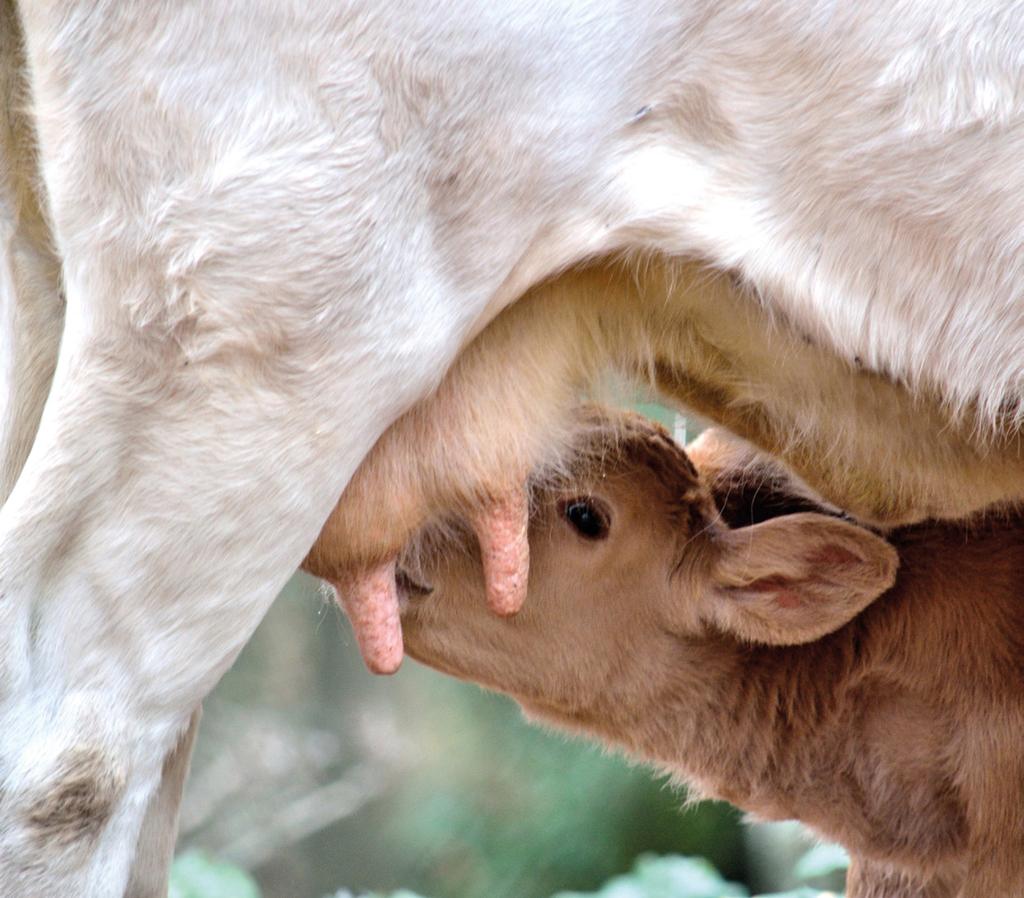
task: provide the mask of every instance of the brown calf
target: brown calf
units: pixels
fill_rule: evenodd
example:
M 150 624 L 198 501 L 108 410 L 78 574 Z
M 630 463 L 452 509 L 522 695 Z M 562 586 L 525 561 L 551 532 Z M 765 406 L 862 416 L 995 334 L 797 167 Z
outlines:
M 725 799 L 766 819 L 796 818 L 847 847 L 852 856 L 850 898 L 964 898 L 1024 895 L 1024 604 L 1021 594 L 1024 554 L 1022 517 L 909 526 L 885 539 L 823 510 L 773 466 L 711 434 L 696 443 L 692 461 L 662 430 L 630 415 L 589 422 L 567 475 L 537 491 L 529 535 L 532 558 L 528 601 L 520 614 L 505 620 L 487 612 L 479 598 L 484 587 L 478 551 L 468 533 L 425 544 L 406 570 L 402 621 L 410 654 L 433 667 L 510 694 L 534 717 L 605 740 L 672 772 L 701 794 Z

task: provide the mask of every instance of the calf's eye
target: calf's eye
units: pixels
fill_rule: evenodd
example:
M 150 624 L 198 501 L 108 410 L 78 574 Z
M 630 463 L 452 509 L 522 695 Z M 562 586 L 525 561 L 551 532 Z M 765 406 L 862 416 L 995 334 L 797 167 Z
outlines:
M 590 499 L 578 498 L 565 502 L 563 506 L 563 513 L 566 520 L 581 537 L 590 540 L 599 540 L 607 537 L 609 530 L 608 516 Z

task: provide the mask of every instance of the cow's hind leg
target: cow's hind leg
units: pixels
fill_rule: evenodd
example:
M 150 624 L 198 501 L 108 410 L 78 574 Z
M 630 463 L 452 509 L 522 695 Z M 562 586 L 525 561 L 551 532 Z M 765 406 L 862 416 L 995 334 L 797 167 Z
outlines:
M 33 129 L 27 110 L 27 87 L 19 24 L 11 3 L 0 4 L 0 336 L 0 504 L 6 500 L 28 455 L 53 377 L 63 323 L 64 305 L 60 283 L 60 270 L 45 212 L 45 197 L 41 194 Z
M 443 345 L 424 340 L 413 354 L 384 346 L 322 353 L 315 361 L 282 348 L 280 357 L 251 359 L 245 352 L 192 362 L 174 345 L 114 321 L 104 334 L 91 333 L 74 318 L 88 308 L 88 291 L 72 278 L 68 281 L 69 316 L 55 383 L 31 455 L 0 518 L 0 876 L 5 895 L 70 894 L 83 897 L 122 895 L 145 812 L 159 783 L 164 759 L 195 708 L 240 650 L 271 601 L 307 550 L 355 466 L 401 407 L 426 390 L 432 373 L 449 362 L 460 338 L 453 327 Z M 416 304 L 397 302 L 392 310 L 396 328 L 426 330 Z
M 0 883 L 9 898 L 46 894 L 120 898 L 164 760 L 199 702 L 226 669 L 309 548 L 353 471 L 387 426 L 438 383 L 462 345 L 511 297 L 500 290 L 580 254 L 572 246 L 511 276 L 556 208 L 567 223 L 597 218 L 540 201 L 532 218 L 510 189 L 508 234 L 474 252 L 478 265 L 461 265 L 466 241 L 442 232 L 431 189 L 448 181 L 446 167 L 424 171 L 424 134 L 396 135 L 391 111 L 406 121 L 405 94 L 383 95 L 375 56 L 351 47 L 366 36 L 352 16 L 271 3 L 248 6 L 41 0 L 20 5 L 40 159 L 67 300 L 66 323 L 53 385 L 32 451 L 0 518 Z M 466 209 L 496 192 L 470 178 Z M 592 251 L 602 239 L 588 233 L 574 238 Z M 517 165 L 547 171 L 512 148 Z
M 70 216 L 65 223 L 63 253 L 68 312 L 55 379 L 30 456 L 0 517 L 0 882 L 4 896 L 73 895 L 79 898 L 122 898 L 144 818 L 160 782 L 163 763 L 192 712 L 234 658 L 314 539 L 347 480 L 384 428 L 443 373 L 472 325 L 472 302 L 437 287 L 427 257 L 401 275 L 404 286 L 378 282 L 379 296 L 345 276 L 360 255 L 282 258 L 268 266 L 265 251 L 229 244 L 248 226 L 273 234 L 273 213 L 221 234 L 232 258 L 189 276 L 185 315 L 162 315 L 180 287 L 142 252 L 131 228 L 103 232 L 99 247 L 83 237 L 100 233 Z M 250 213 L 257 201 L 244 178 L 225 198 L 224 224 L 234 207 Z M 327 209 L 323 222 L 345 221 L 343 210 Z M 295 275 L 296 268 L 317 270 L 308 281 Z M 304 246 L 308 250 L 318 222 L 311 222 Z
M 0 505 L 8 498 L 29 453 L 52 381 L 64 322 L 64 302 L 60 282 L 60 265 L 54 250 L 41 189 L 32 123 L 28 115 L 28 94 L 19 23 L 11 3 L 0 5 L 0 316 L 3 338 L 0 354 Z M 178 811 L 200 714 L 197 710 L 185 735 L 165 761 L 160 787 L 147 812 L 126 898 L 167 898 L 169 866 L 177 830 Z
M 147 809 L 134 857 L 125 898 L 166 898 L 168 891 L 169 868 L 177 835 L 180 806 L 201 716 L 201 709 L 197 709 L 190 718 L 187 728 L 165 760 L 162 767 L 160 784 Z

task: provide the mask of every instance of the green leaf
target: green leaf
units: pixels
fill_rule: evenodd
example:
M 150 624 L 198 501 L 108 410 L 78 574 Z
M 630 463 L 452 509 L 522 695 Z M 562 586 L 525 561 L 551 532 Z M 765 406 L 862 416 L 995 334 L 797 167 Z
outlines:
M 827 843 L 818 845 L 810 849 L 795 865 L 794 872 L 797 877 L 803 881 L 832 874 L 849 868 L 850 860 L 848 854 L 841 846 Z
M 176 859 L 172 867 L 169 894 L 169 898 L 260 898 L 260 893 L 256 884 L 247 873 L 226 863 L 217 862 L 198 852 L 187 852 Z
M 826 892 L 816 889 L 807 887 L 804 887 L 781 893 L 775 893 L 756 896 L 756 898 L 842 898 L 831 892 Z
M 639 859 L 632 873 L 612 879 L 598 893 L 561 893 L 553 898 L 745 898 L 749 894 L 742 886 L 724 881 L 711 864 L 704 859 L 673 856 L 661 857 L 644 856 Z
M 338 891 L 323 898 L 423 898 L 425 897 L 408 890 L 402 889 L 395 892 L 386 894 L 375 892 L 357 896 L 345 889 Z

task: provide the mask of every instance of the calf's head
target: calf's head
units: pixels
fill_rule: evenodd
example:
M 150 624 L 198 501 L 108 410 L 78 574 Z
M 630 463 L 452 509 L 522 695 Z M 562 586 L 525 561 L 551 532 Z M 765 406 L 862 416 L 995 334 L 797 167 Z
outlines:
M 734 530 L 725 525 L 709 490 L 688 456 L 660 427 L 632 414 L 589 411 L 582 413 L 581 436 L 564 474 L 535 489 L 529 533 L 531 563 L 526 605 L 514 618 L 496 618 L 480 600 L 485 586 L 479 556 L 470 534 L 452 536 L 422 550 L 404 581 L 403 626 L 409 653 L 430 666 L 514 695 L 529 710 L 558 718 L 580 718 L 609 700 L 622 702 L 646 687 L 654 689 L 661 673 L 677 672 L 688 658 L 708 660 L 710 648 L 725 640 L 781 645 L 812 641 L 842 626 L 893 584 L 897 562 L 894 548 L 873 533 L 830 515 L 804 512 L 775 518 Z M 430 590 L 410 586 L 410 582 L 429 584 Z

